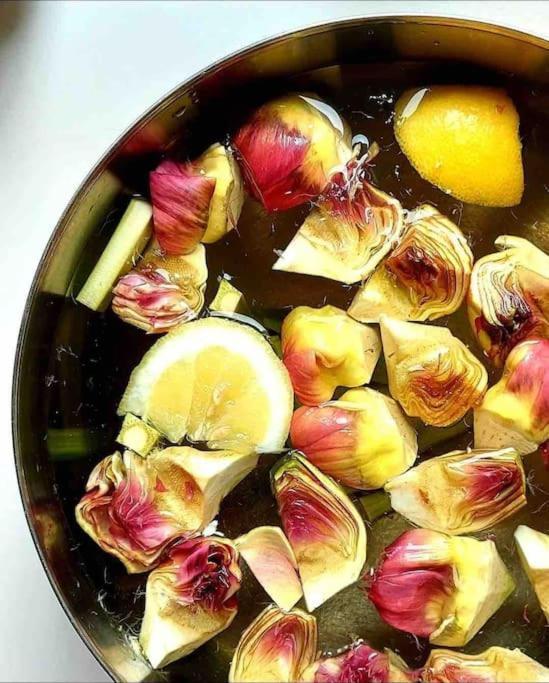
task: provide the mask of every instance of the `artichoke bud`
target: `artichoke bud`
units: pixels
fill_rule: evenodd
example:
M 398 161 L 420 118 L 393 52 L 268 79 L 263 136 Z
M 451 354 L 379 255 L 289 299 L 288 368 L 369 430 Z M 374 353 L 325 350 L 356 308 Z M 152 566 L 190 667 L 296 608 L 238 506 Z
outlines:
M 303 593 L 297 570 L 297 563 L 292 549 L 287 539 L 279 527 L 264 526 L 256 528 L 237 539 L 235 543 L 241 555 L 260 584 L 276 604 L 284 610 L 290 610 L 301 598 Z
M 381 345 L 378 333 L 373 329 L 355 321 L 343 311 L 333 306 L 325 306 L 319 309 L 315 309 L 305 306 L 298 306 L 286 317 L 282 325 L 281 338 L 283 361 L 289 373 L 294 390 L 300 402 L 306 405 L 317 405 L 329 400 L 332 396 L 337 386 L 356 387 L 369 382 L 381 353 Z
M 427 424 L 435 426 L 448 426 L 458 421 L 472 408 L 480 403 L 486 390 L 488 378 L 484 367 L 461 341 L 446 328 L 401 321 L 383 315 L 379 321 L 391 395 L 398 401 L 409 416 L 418 417 Z
M 173 255 L 180 255 L 192 252 L 200 241 L 211 243 L 220 239 L 237 224 L 244 198 L 243 188 L 239 170 L 230 152 L 217 142 L 207 149 L 202 156 L 192 162 L 180 163 L 170 160 L 163 161 L 150 175 L 150 190 L 153 207 L 154 234 L 164 252 Z
M 482 402 L 475 412 L 474 423 L 475 447 L 480 448 L 513 446 L 521 455 L 533 452 L 549 438 L 549 339 L 532 339 L 521 343 L 514 348 L 507 357 L 501 379 L 487 391 Z
M 547 620 L 549 621 L 549 535 L 540 532 L 521 524 L 516 530 L 514 535 L 520 558 L 524 568 L 535 591 Z
M 457 451 L 427 460 L 390 481 L 384 486 L 390 494 L 392 508 L 418 526 L 450 534 L 466 534 L 485 530 L 511 516 L 526 504 L 526 479 L 519 454 L 513 449 L 498 450 Z
M 498 554 L 495 544 L 490 540 L 480 541 L 471 538 L 452 536 L 425 529 L 414 529 L 404 533 L 386 548 L 367 589 L 369 598 L 373 602 L 382 618 L 393 627 L 428 639 L 433 644 L 459 647 L 466 644 L 498 609 L 515 588 L 513 580 Z
M 394 653 L 388 650 L 383 653 L 377 651 L 364 643 L 357 643 L 342 653 L 332 657 L 325 657 L 315 662 L 304 672 L 302 680 L 307 683 L 413 683 L 419 680 L 418 672 L 412 671 L 407 667 L 406 663 Z
M 315 96 L 303 94 L 290 94 L 265 104 L 255 111 L 233 138 L 233 145 L 249 191 L 269 212 L 288 209 L 314 199 L 324 190 L 334 169 L 346 163 L 352 157 L 351 134 L 347 125 L 332 107 Z
M 423 321 L 432 320 L 451 314 L 459 308 L 467 293 L 473 261 L 472 253 L 463 234 L 457 226 L 431 206 L 423 205 L 410 214 L 405 236 L 392 253 L 363 284 L 357 293 L 348 311 L 352 317 L 362 322 L 378 322 L 381 315 L 385 314 L 402 320 Z
M 536 337 L 549 338 L 549 256 L 525 239 L 514 236 L 499 236 L 494 243 L 500 252 L 485 256 L 474 265 L 468 297 L 468 314 L 473 331 L 489 359 L 497 366 L 501 366 L 514 345 L 526 339 Z
M 368 277 L 382 260 L 398 242 L 404 231 L 403 211 L 399 201 L 367 182 L 368 157 L 353 159 L 340 171 L 334 174 L 326 190 L 273 267 L 277 270 L 320 276 L 348 284 L 355 283 Z
M 493 646 L 481 653 L 475 655 L 467 654 L 441 649 L 432 650 L 424 668 L 422 679 L 425 683 L 458 683 L 462 682 L 477 683 L 506 683 L 510 682 L 533 683 L 545 683 L 549 678 L 549 670 L 519 650 Z
M 215 537 L 200 537 L 177 543 L 170 548 L 162 564 L 152 571 L 147 580 L 145 611 L 139 639 L 143 652 L 154 668 L 160 668 L 189 654 L 229 626 L 237 612 L 237 592 L 240 588 L 241 574 L 238 563 L 238 552 L 232 543 L 226 539 Z
M 198 245 L 193 252 L 180 256 L 165 256 L 154 248 L 147 253 L 138 267 L 120 278 L 113 291 L 112 309 L 123 320 L 149 333 L 163 333 L 175 326 L 196 318 L 204 305 L 204 295 L 208 273 L 206 263 L 205 250 L 202 245 Z
M 294 552 L 303 588 L 307 608 L 312 611 L 342 589 L 355 582 L 359 577 L 366 558 L 366 532 L 364 524 L 355 506 L 339 486 L 301 455 L 294 453 L 281 459 L 274 467 L 271 473 L 272 485 L 285 532 Z
M 253 621 L 243 633 L 237 646 L 232 660 L 228 679 L 230 683 L 291 683 L 302 680 L 302 672 L 315 660 L 317 653 L 317 626 L 315 617 L 297 609 L 285 612 L 274 606 L 269 606 Z
M 165 548 L 177 538 L 194 536 L 206 527 L 218 513 L 220 503 L 224 496 L 254 468 L 257 462 L 257 455 L 218 451 L 204 452 L 188 447 L 173 447 L 153 452 L 145 458 L 127 450 L 122 457 L 119 452 L 107 457 L 97 465 L 91 474 L 86 487 L 87 492 L 76 507 L 76 518 L 81 527 L 105 551 L 120 559 L 131 574 L 146 571 L 156 564 Z
M 338 480 L 343 485 L 357 489 L 373 489 L 381 487 L 390 479 L 406 471 L 413 463 L 417 455 L 417 444 L 416 435 L 396 402 L 379 392 L 366 388 L 356 388 L 348 391 L 337 400 L 317 407 L 302 407 L 297 409 L 293 415 L 290 432 L 290 438 L 293 446 L 300 451 L 323 472 Z

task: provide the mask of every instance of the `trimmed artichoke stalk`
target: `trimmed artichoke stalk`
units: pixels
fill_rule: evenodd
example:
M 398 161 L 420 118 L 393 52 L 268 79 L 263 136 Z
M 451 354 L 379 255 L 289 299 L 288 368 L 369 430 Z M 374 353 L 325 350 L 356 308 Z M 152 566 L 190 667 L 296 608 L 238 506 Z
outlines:
M 344 652 L 332 657 L 325 657 L 318 660 L 305 670 L 301 680 L 307 683 L 413 683 L 419 680 L 419 672 L 411 671 L 403 660 L 390 650 L 386 650 L 382 653 L 375 650 L 365 643 L 358 642 Z
M 134 263 L 140 258 L 141 254 L 152 234 L 152 206 L 143 199 L 134 198 L 129 201 L 128 206 L 108 243 L 91 273 L 77 296 L 77 301 L 95 311 L 103 311 L 108 305 L 114 284 L 120 276 L 129 271 Z
M 522 455 L 533 452 L 549 438 L 549 339 L 533 339 L 521 343 L 512 350 L 507 358 L 502 376 L 498 383 L 488 390 L 474 416 L 474 435 L 476 448 L 513 447 Z
M 381 487 L 390 479 L 404 472 L 411 467 L 417 456 L 417 436 L 396 402 L 387 396 L 368 388 L 359 388 L 346 391 L 340 399 L 317 407 L 302 407 L 297 409 L 293 416 L 290 431 L 291 444 L 308 457 L 321 471 L 333 477 L 345 486 L 357 489 L 375 489 Z
M 238 131 L 232 141 L 248 190 L 269 212 L 288 209 L 313 199 L 324 190 L 333 171 L 348 162 L 352 158 L 351 133 L 346 123 L 333 108 L 315 96 L 304 94 L 290 94 L 265 104 L 255 111 L 249 119 Z
M 295 554 L 307 608 L 312 611 L 334 595 L 358 579 L 366 558 L 366 532 L 364 524 L 355 506 L 339 486 L 301 455 L 293 453 L 279 460 L 271 472 L 272 485 L 285 532 Z
M 317 625 L 315 617 L 297 609 L 285 612 L 274 606 L 269 606 L 254 620 L 242 634 L 233 656 L 228 679 L 230 683 L 291 683 L 302 680 L 302 673 L 314 660 L 317 654 Z
M 215 537 L 201 537 L 180 542 L 170 548 L 164 561 L 149 576 L 147 581 L 145 611 L 139 639 L 143 652 L 154 668 L 161 668 L 189 654 L 228 627 L 236 616 L 238 604 L 236 595 L 241 583 L 241 573 L 238 563 L 239 555 L 233 544 L 227 539 Z
M 297 563 L 292 548 L 280 527 L 263 526 L 256 528 L 236 539 L 235 543 L 241 555 L 258 581 L 274 602 L 282 609 L 289 610 L 301 599 L 303 593 L 297 570 Z
M 120 431 L 116 439 L 120 444 L 144 457 L 155 447 L 161 438 L 161 434 L 155 429 L 139 418 L 128 412 L 124 417 Z
M 473 261 L 473 255 L 462 232 L 456 225 L 430 205 L 422 205 L 409 215 L 405 236 L 392 253 L 361 286 L 348 310 L 349 315 L 362 322 L 378 322 L 381 315 L 386 314 L 402 320 L 421 321 L 433 320 L 451 314 L 459 308 L 467 293 Z
M 244 197 L 240 173 L 230 151 L 216 142 L 204 152 L 201 157 L 191 162 L 181 163 L 165 159 L 150 175 L 150 190 L 153 207 L 154 233 L 162 249 L 169 255 L 180 255 L 192 252 L 199 242 L 211 243 L 220 239 L 237 225 Z
M 229 280 L 224 277 L 219 279 L 219 284 L 217 292 L 213 300 L 209 305 L 209 309 L 216 312 L 237 313 L 245 315 L 249 315 L 250 311 L 246 301 L 242 293 L 237 288 L 233 286 Z
M 320 276 L 348 284 L 355 283 L 368 277 L 382 260 L 398 242 L 404 231 L 403 211 L 400 202 L 367 182 L 368 157 L 364 157 L 359 160 L 353 159 L 341 170 L 334 174 L 328 187 L 273 267 L 277 270 Z
M 146 459 L 128 450 L 122 456 L 117 452 L 101 461 L 92 472 L 86 487 L 87 492 L 76 507 L 76 518 L 81 527 L 104 550 L 121 560 L 130 574 L 148 570 L 156 564 L 165 548 L 177 538 L 194 536 L 206 527 L 218 513 L 220 502 L 257 464 L 257 455 L 218 451 L 204 452 L 188 447 L 172 447 L 150 453 Z
M 515 588 L 514 581 L 500 558 L 495 545 L 491 540 L 480 541 L 471 538 L 451 536 L 425 529 L 414 529 L 404 533 L 386 548 L 368 587 L 368 596 L 384 620 L 393 627 L 428 639 L 433 644 L 459 647 L 465 645 L 499 608 Z
M 460 420 L 471 409 L 480 404 L 487 387 L 488 378 L 485 368 L 461 341 L 446 328 L 401 321 L 383 315 L 380 319 L 380 328 L 388 375 L 390 394 L 398 401 L 409 416 L 418 417 L 427 424 L 435 426 L 449 426 Z
M 549 623 L 549 535 L 540 532 L 521 524 L 516 530 L 514 536 L 517 547 L 522 564 L 537 595 L 543 611 Z
M 170 256 L 162 254 L 156 246 L 149 250 L 138 267 L 120 278 L 113 291 L 112 309 L 124 321 L 149 333 L 164 333 L 173 327 L 196 318 L 204 306 L 204 295 L 208 273 L 204 245 L 198 245 L 191 253 L 180 256 Z
M 519 650 L 494 646 L 476 655 L 467 654 L 441 649 L 432 650 L 423 670 L 422 679 L 425 683 L 507 683 L 511 682 L 530 683 L 546 683 L 549 679 L 549 670 Z
M 498 367 L 502 366 L 511 349 L 523 340 L 536 337 L 549 338 L 549 256 L 525 239 L 514 236 L 500 236 L 494 242 L 499 252 L 482 257 L 474 266 L 467 300 L 469 319 L 474 333 L 489 359 Z
M 391 497 L 391 506 L 400 514 L 418 526 L 450 534 L 467 534 L 485 530 L 506 519 L 526 505 L 526 482 L 520 456 L 513 448 L 500 450 L 455 451 L 423 462 L 405 473 L 389 481 L 384 487 Z
M 318 309 L 302 306 L 295 308 L 284 320 L 281 332 L 281 343 L 284 363 L 289 373 L 294 390 L 300 402 L 306 405 L 318 405 L 330 399 L 337 386 L 356 387 L 369 382 L 381 353 L 381 344 L 377 331 L 353 320 L 341 309 L 329 305 Z

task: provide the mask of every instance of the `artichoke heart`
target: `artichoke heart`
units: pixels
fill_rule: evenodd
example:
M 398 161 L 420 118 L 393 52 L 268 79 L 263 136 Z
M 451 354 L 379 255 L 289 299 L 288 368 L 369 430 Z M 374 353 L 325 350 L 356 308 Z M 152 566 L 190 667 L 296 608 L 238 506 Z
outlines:
M 380 327 L 391 395 L 398 401 L 409 416 L 418 417 L 427 424 L 435 426 L 448 426 L 458 421 L 471 409 L 480 403 L 486 390 L 488 378 L 484 367 L 461 341 L 446 328 L 401 321 L 383 315 L 380 319 Z
M 425 665 L 422 677 L 423 683 L 455 683 L 459 681 L 475 683 L 546 683 L 549 679 L 549 670 L 519 650 L 494 646 L 476 655 L 459 653 L 450 650 L 438 649 L 432 650 Z
M 381 353 L 381 343 L 377 331 L 352 319 L 341 309 L 329 305 L 318 309 L 302 306 L 297 307 L 287 315 L 282 325 L 281 338 L 283 361 L 288 371 L 295 392 L 300 402 L 306 405 L 318 405 L 330 399 L 337 386 L 355 387 L 369 382 Z
M 362 322 L 378 322 L 381 315 L 386 314 L 399 319 L 417 321 L 433 320 L 452 313 L 458 309 L 467 294 L 473 261 L 473 256 L 465 238 L 457 226 L 431 206 L 423 205 L 409 215 L 405 236 L 392 253 L 361 286 L 348 310 L 349 315 Z
M 128 450 L 122 455 L 117 452 L 101 461 L 92 472 L 86 487 L 87 492 L 76 507 L 76 518 L 81 527 L 105 551 L 120 559 L 131 574 L 146 571 L 157 563 L 165 548 L 177 538 L 194 536 L 208 525 L 218 513 L 220 502 L 257 464 L 257 455 L 219 451 L 203 452 L 190 447 L 174 447 L 150 453 L 146 459 Z
M 317 625 L 315 617 L 297 609 L 285 612 L 274 606 L 269 606 L 253 621 L 243 633 L 237 646 L 232 660 L 228 679 L 230 683 L 291 683 L 302 680 L 302 673 L 314 660 L 317 654 Z
M 451 536 L 427 529 L 414 529 L 404 533 L 386 548 L 367 588 L 368 596 L 384 620 L 393 627 L 426 638 L 433 644 L 459 647 L 464 646 L 499 608 L 516 587 L 492 540 L 479 541 L 471 538 Z
M 488 390 L 480 406 L 475 410 L 474 421 L 475 448 L 514 447 L 521 455 L 533 452 L 549 438 L 549 339 L 532 339 L 521 343 L 514 348 L 507 357 L 501 379 Z
M 241 574 L 238 563 L 238 552 L 229 540 L 216 537 L 201 537 L 180 542 L 171 547 L 161 565 L 152 571 L 147 580 L 145 611 L 139 639 L 143 652 L 154 668 L 161 668 L 176 660 L 186 656 L 229 626 L 237 612 L 237 592 L 240 588 Z
M 498 367 L 502 365 L 512 348 L 519 342 L 529 338 L 549 338 L 549 256 L 525 239 L 509 235 L 497 237 L 495 244 L 500 253 L 490 254 L 480 259 L 474 266 L 471 277 L 471 284 L 467 299 L 469 320 L 480 345 L 490 360 Z
M 372 683 L 413 683 L 419 680 L 418 672 L 411 671 L 403 660 L 390 650 L 386 650 L 382 653 L 375 650 L 365 643 L 358 642 L 342 653 L 335 656 L 325 657 L 318 660 L 306 669 L 301 680 L 307 683 Z
M 342 171 L 334 173 L 327 189 L 273 267 L 278 270 L 319 276 L 349 284 L 355 283 L 369 276 L 380 262 L 398 242 L 404 230 L 403 211 L 399 201 L 367 182 L 367 171 L 368 157 L 358 160 L 352 159 Z
M 297 570 L 297 563 L 292 549 L 287 539 L 279 527 L 264 526 L 255 528 L 246 534 L 236 539 L 235 543 L 241 555 L 258 581 L 276 604 L 284 610 L 290 610 L 301 598 L 303 593 Z
M 527 574 L 539 600 L 542 610 L 549 622 L 549 535 L 542 533 L 524 525 L 520 525 L 516 530 L 514 535 L 516 543 L 523 566 Z
M 403 474 L 391 480 L 385 487 L 390 494 L 392 508 L 418 526 L 450 534 L 464 534 L 482 531 L 507 518 L 526 505 L 526 484 L 524 472 L 519 454 L 513 449 L 498 450 L 457 451 L 425 461 Z
M 312 611 L 338 592 L 358 580 L 366 558 L 366 529 L 357 509 L 340 487 L 305 458 L 295 452 L 281 459 L 274 467 L 271 473 L 272 485 L 285 532 L 295 554 L 307 608 Z
M 417 436 L 396 402 L 383 394 L 368 388 L 357 388 L 345 392 L 339 399 L 317 407 L 301 407 L 296 410 L 292 419 L 290 437 L 293 446 L 300 451 L 323 472 L 338 480 L 343 485 L 357 489 L 373 489 L 381 487 L 390 479 L 406 471 L 415 461 L 417 454 Z

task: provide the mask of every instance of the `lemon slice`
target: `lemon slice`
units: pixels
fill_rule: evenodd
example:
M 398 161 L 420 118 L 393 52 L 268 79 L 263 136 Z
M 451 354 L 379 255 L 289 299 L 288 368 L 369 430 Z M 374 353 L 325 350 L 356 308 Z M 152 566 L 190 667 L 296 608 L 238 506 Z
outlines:
M 119 415 L 131 414 L 142 417 L 175 444 L 186 436 L 192 441 L 205 441 L 212 448 L 269 452 L 281 450 L 287 438 L 293 407 L 293 393 L 287 371 L 267 341 L 254 329 L 232 321 L 216 318 L 207 318 L 180 325 L 154 344 L 133 371 L 118 410 Z

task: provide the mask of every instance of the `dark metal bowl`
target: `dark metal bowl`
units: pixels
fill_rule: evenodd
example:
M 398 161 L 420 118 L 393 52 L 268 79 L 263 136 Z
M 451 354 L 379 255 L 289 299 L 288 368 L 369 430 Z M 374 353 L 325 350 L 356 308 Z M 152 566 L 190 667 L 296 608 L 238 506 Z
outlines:
M 150 109 L 112 147 L 89 174 L 60 219 L 38 267 L 24 313 L 16 359 L 13 393 L 13 430 L 16 466 L 25 510 L 37 549 L 57 596 L 82 639 L 113 678 L 123 680 L 143 679 L 222 680 L 228 655 L 222 648 L 234 645 L 234 637 L 193 656 L 192 665 L 169 674 L 153 672 L 133 652 L 129 635 L 138 625 L 142 596 L 135 590 L 144 580 L 126 575 L 119 564 L 103 554 L 75 526 L 72 511 L 93 463 L 112 450 L 116 426 L 112 419 L 129 371 L 145 350 L 134 331 L 76 305 L 72 297 L 105 241 L 123 195 L 142 190 L 148 167 L 176 140 L 192 149 L 188 133 L 197 120 L 208 120 L 243 93 L 264 92 L 303 72 L 341 65 L 357 65 L 374 70 L 379 63 L 426 61 L 455 68 L 513 74 L 514 78 L 545 86 L 548 82 L 549 42 L 523 33 L 478 22 L 434 17 L 383 17 L 336 22 L 298 31 L 246 49 L 196 75 Z

